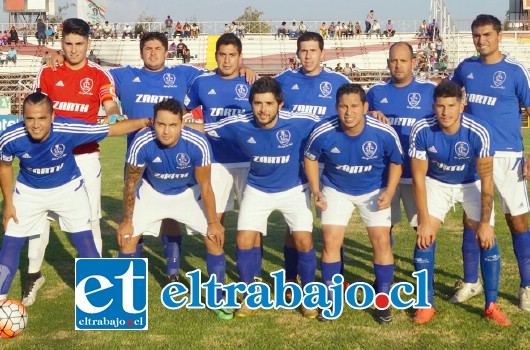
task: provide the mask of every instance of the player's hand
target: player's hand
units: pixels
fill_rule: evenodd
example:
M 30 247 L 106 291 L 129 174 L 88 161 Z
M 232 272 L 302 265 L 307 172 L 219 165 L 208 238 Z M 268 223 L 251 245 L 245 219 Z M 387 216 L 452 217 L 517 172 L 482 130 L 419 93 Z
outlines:
M 482 249 L 490 249 L 493 247 L 495 238 L 494 231 L 493 227 L 488 223 L 484 223 L 480 222 L 477 231 L 477 241 L 479 245 Z
M 417 246 L 421 249 L 426 249 L 435 241 L 436 237 L 436 233 L 432 228 L 432 227 L 429 221 L 428 223 L 422 223 L 418 225 L 417 232 Z
M 530 155 L 529 155 L 523 167 L 523 175 L 526 180 L 530 180 Z
M 384 191 L 379 195 L 377 203 L 379 210 L 381 210 L 389 208 L 391 204 L 393 196 L 394 195 L 387 192 L 389 191 Z
M 313 194 L 313 195 L 315 206 L 316 207 L 322 211 L 325 211 L 327 208 L 327 203 L 326 199 L 323 194 L 323 193 L 319 191 L 320 192 L 314 193 Z
M 130 242 L 131 239 L 134 231 L 134 226 L 133 228 L 132 220 L 125 220 L 119 225 L 117 235 L 118 243 L 120 247 L 124 246 L 124 244 Z
M 224 244 L 224 233 L 225 229 L 219 222 L 215 222 L 208 225 L 206 238 L 214 243 L 216 247 L 221 248 L 223 248 Z
M 251 69 L 243 65 L 239 69 L 239 74 L 242 78 L 244 76 L 246 77 L 246 81 L 248 84 L 252 84 L 259 78 L 258 74 Z
M 372 116 L 376 118 L 381 122 L 385 124 L 390 124 L 390 122 L 389 118 L 384 115 L 381 111 L 369 111 L 368 113 L 372 115 Z
M 19 223 L 18 219 L 16 215 L 16 210 L 13 204 L 5 204 L 3 214 L 3 219 L 2 223 L 5 231 L 7 230 L 7 224 L 11 218 L 16 224 L 20 224 Z
M 65 60 L 63 55 L 52 53 L 50 59 L 46 61 L 46 65 L 52 69 L 52 71 L 56 71 L 58 66 L 64 63 Z

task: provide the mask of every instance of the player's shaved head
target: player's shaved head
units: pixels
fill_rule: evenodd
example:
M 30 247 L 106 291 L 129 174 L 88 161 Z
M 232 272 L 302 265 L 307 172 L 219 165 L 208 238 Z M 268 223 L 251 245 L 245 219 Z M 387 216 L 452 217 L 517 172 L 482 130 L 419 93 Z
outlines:
M 366 94 L 363 88 L 359 84 L 347 83 L 348 84 L 343 84 L 337 91 L 336 96 L 336 100 L 339 101 L 342 96 L 348 94 L 354 94 L 359 95 L 361 102 L 364 103 L 366 102 Z
M 154 105 L 154 116 L 155 120 L 159 111 L 166 111 L 170 112 L 175 115 L 177 115 L 182 119 L 183 112 L 182 108 L 180 104 L 176 99 L 171 98 L 166 100 L 165 100 L 158 103 Z
M 140 51 L 142 52 L 146 42 L 153 40 L 157 40 L 164 46 L 166 51 L 168 50 L 168 39 L 165 33 L 157 32 L 146 32 L 142 38 L 141 36 L 140 45 Z
M 23 102 L 23 115 L 26 108 L 26 106 L 32 106 L 44 104 L 47 108 L 47 110 L 51 115 L 53 112 L 53 104 L 50 98 L 46 95 L 39 91 L 36 92 L 31 94 L 27 96 Z
M 283 102 L 283 93 L 280 85 L 274 78 L 268 77 L 262 77 L 255 82 L 251 88 L 249 95 L 249 102 L 252 103 L 256 94 L 272 93 L 274 96 L 277 103 L 279 104 Z
M 389 59 L 392 59 L 392 53 L 395 48 L 402 47 L 406 47 L 410 53 L 410 59 L 412 60 L 414 56 L 413 48 L 409 43 L 405 42 L 396 42 L 390 47 L 389 52 Z
M 462 87 L 456 83 L 446 80 L 444 80 L 435 88 L 433 96 L 434 100 L 441 97 L 445 98 L 454 97 L 459 101 L 461 101 L 463 97 Z

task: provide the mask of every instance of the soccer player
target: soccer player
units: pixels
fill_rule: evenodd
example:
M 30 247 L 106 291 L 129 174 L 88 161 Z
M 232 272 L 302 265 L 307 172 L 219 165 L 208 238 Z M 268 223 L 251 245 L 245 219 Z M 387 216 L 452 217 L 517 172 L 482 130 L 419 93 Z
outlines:
M 255 240 L 259 234 L 267 235 L 267 219 L 272 211 L 279 210 L 283 215 L 291 230 L 298 255 L 298 268 L 303 286 L 315 280 L 316 260 L 312 237 L 312 214 L 309 201 L 309 193 L 302 167 L 303 148 L 311 131 L 318 119 L 315 115 L 290 113 L 282 110 L 283 96 L 279 83 L 271 78 L 265 77 L 256 81 L 250 90 L 249 99 L 252 109 L 251 113 L 225 118 L 218 122 L 205 125 L 205 130 L 211 137 L 232 140 L 250 157 L 250 169 L 238 217 L 237 250 L 237 266 L 241 282 L 248 284 L 254 282 L 257 267 L 253 250 Z M 246 317 L 256 312 L 244 304 L 236 313 L 236 317 Z M 301 308 L 304 317 L 314 319 L 317 315 L 316 310 Z
M 413 48 L 407 42 L 399 42 L 392 45 L 389 51 L 388 66 L 391 76 L 389 81 L 376 84 L 368 91 L 366 98 L 369 105 L 370 113 L 379 119 L 383 116 L 387 118 L 390 125 L 394 128 L 398 135 L 403 149 L 408 150 L 409 146 L 409 138 L 412 127 L 417 120 L 433 113 L 432 109 L 433 101 L 433 94 L 436 84 L 431 82 L 418 79 L 413 76 L 413 69 L 416 65 L 416 60 L 413 56 Z M 391 204 L 392 220 L 392 225 L 398 224 L 401 220 L 400 198 L 402 202 L 409 222 L 416 213 L 416 208 L 412 188 L 412 177 L 410 169 L 410 160 L 406 152 L 404 156 L 403 172 Z
M 224 229 L 217 219 L 214 196 L 210 181 L 210 147 L 204 135 L 183 125 L 181 105 L 174 99 L 168 99 L 154 105 L 154 117 L 153 127 L 139 133 L 135 137 L 127 154 L 126 180 L 124 190 L 124 219 L 118 228 L 119 257 L 139 257 L 136 247 L 143 233 L 158 236 L 162 219 L 171 218 L 186 225 L 189 231 L 203 234 L 207 252 L 206 262 L 209 275 L 215 274 L 219 282 L 224 282 L 225 272 L 225 258 L 223 249 L 224 239 Z M 221 319 L 229 320 L 233 318 L 232 311 L 225 309 L 214 309 L 215 314 Z M 223 298 L 219 289 L 216 296 L 218 302 Z
M 320 34 L 313 32 L 306 32 L 297 38 L 297 55 L 300 60 L 301 68 L 294 70 L 286 70 L 275 77 L 282 87 L 285 104 L 283 108 L 292 112 L 301 112 L 314 114 L 321 118 L 329 117 L 335 114 L 336 96 L 335 92 L 345 83 L 350 83 L 349 79 L 344 75 L 322 67 L 321 63 L 324 57 L 324 40 Z M 297 277 L 297 251 L 292 240 L 292 236 L 286 231 L 284 251 L 286 277 L 287 281 L 295 281 Z
M 403 154 L 398 136 L 391 127 L 366 114 L 368 110 L 365 93 L 361 86 L 356 84 L 345 84 L 339 88 L 336 94 L 337 103 L 336 108 L 338 115 L 322 121 L 317 125 L 311 134 L 305 151 L 304 166 L 316 207 L 322 210 L 323 239 L 322 268 L 322 279 L 327 286 L 331 285 L 333 276 L 340 273 L 341 265 L 341 248 L 344 241 L 345 231 L 354 209 L 358 208 L 367 229 L 374 252 L 374 271 L 377 281 L 376 292 L 388 294 L 393 280 L 394 262 L 390 241 L 390 205 L 402 172 Z M 380 323 L 390 323 L 392 318 L 389 308 L 385 310 L 376 310 L 376 320 Z M 323 190 L 320 185 L 318 159 L 324 159 L 324 169 L 322 175 Z M 322 316 L 318 320 L 326 320 Z
M 91 229 L 91 210 L 85 180 L 74 158 L 74 149 L 80 145 L 101 140 L 107 136 L 123 135 L 151 124 L 148 119 L 131 120 L 112 125 L 96 125 L 58 117 L 54 121 L 53 103 L 47 95 L 38 92 L 30 95 L 23 101 L 23 121 L 7 128 L 0 137 L 0 184 L 4 200 L 3 223 L 5 234 L 0 252 L 0 300 L 5 299 L 19 264 L 20 253 L 26 238 L 41 234 L 46 223 L 49 210 L 59 215 L 59 224 L 63 230 L 71 233 L 73 242 L 77 249 L 80 257 L 92 257 L 96 258 L 101 256 L 96 247 Z M 20 161 L 20 170 L 14 187 L 12 162 L 16 156 Z
M 248 98 L 251 85 L 246 82 L 244 77 L 239 76 L 238 71 L 242 61 L 242 42 L 234 33 L 225 33 L 217 40 L 215 56 L 218 67 L 215 71 L 206 73 L 198 77 L 192 84 L 186 96 L 186 109 L 191 110 L 201 106 L 205 124 L 217 122 L 227 117 L 245 113 L 251 110 Z M 214 138 L 207 135 L 212 148 L 212 185 L 215 195 L 218 220 L 223 224 L 225 213 L 233 210 L 235 196 L 241 202 L 244 188 L 249 169 L 249 158 L 234 141 Z M 261 243 L 258 237 L 255 248 L 256 260 L 261 267 Z M 262 269 L 257 267 L 258 274 Z
M 462 91 L 458 84 L 446 81 L 438 85 L 434 92 L 434 107 L 435 115 L 418 121 L 411 131 L 409 153 L 413 178 L 413 186 L 417 207 L 417 238 L 414 255 L 414 263 L 416 271 L 426 269 L 428 273 L 428 300 L 432 307 L 425 309 L 419 309 L 415 312 L 413 322 L 419 324 L 430 322 L 435 313 L 433 294 L 434 272 L 434 257 L 436 245 L 436 236 L 446 214 L 455 203 L 461 203 L 467 215 L 467 223 L 476 233 L 476 238 L 480 246 L 480 259 L 485 290 L 485 316 L 503 327 L 512 323 L 499 308 L 497 301 L 500 271 L 500 255 L 493 228 L 494 213 L 493 208 L 494 189 L 493 178 L 493 152 L 488 123 L 463 112 Z
M 81 19 L 71 18 L 63 22 L 63 36 L 61 42 L 66 58 L 65 63 L 57 68 L 55 72 L 50 68 L 45 66 L 38 72 L 34 86 L 34 90 L 39 89 L 53 101 L 54 112 L 61 116 L 85 121 L 93 124 L 97 123 L 100 104 L 104 107 L 107 116 L 122 119 L 116 100 L 113 78 L 98 65 L 87 60 L 87 52 L 90 46 L 88 35 L 90 29 L 87 23 Z M 97 249 L 101 256 L 102 244 L 100 224 L 101 212 L 101 167 L 99 159 L 99 146 L 97 142 L 93 141 L 77 147 L 74 151 L 77 163 L 85 180 L 92 211 L 92 230 Z M 22 303 L 27 306 L 32 305 L 35 301 L 37 292 L 44 282 L 44 278 L 40 271 L 49 239 L 50 221 L 47 221 L 42 234 L 29 240 L 28 256 L 29 260 L 27 284 L 24 288 Z
M 523 65 L 504 55 L 499 50 L 499 44 L 502 38 L 501 23 L 496 17 L 489 15 L 478 15 L 471 25 L 473 40 L 479 55 L 464 60 L 453 73 L 451 80 L 463 86 L 466 90 L 467 102 L 467 111 L 490 124 L 492 131 L 491 135 L 494 153 L 494 180 L 508 226 L 512 234 L 513 248 L 517 259 L 521 281 L 519 293 L 519 308 L 530 312 L 530 234 L 528 224 L 528 212 L 530 208 L 528 200 L 527 181 L 530 177 L 530 157 L 525 162 L 521 130 L 521 105 L 530 113 L 530 75 Z M 458 289 L 451 302 L 462 302 L 481 292 L 482 288 L 478 278 L 479 251 L 472 228 L 465 226 L 463 239 L 464 281 L 457 284 Z

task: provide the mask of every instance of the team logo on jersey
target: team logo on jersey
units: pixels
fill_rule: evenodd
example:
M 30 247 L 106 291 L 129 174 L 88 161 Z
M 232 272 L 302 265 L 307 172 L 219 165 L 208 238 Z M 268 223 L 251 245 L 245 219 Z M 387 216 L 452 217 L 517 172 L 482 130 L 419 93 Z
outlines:
M 184 168 L 188 167 L 190 163 L 190 159 L 188 155 L 184 153 L 178 153 L 176 157 L 176 160 L 179 168 Z
M 455 144 L 455 147 L 456 159 L 464 159 L 469 158 L 468 156 L 470 148 L 468 144 L 466 142 L 460 141 Z
M 364 143 L 363 142 L 362 149 L 365 156 L 361 158 L 366 159 L 368 160 L 371 159 L 376 158 L 377 146 L 378 145 L 374 142 L 372 141 L 368 141 Z
M 66 156 L 64 155 L 65 149 L 65 145 L 63 144 L 55 144 L 50 150 L 51 152 L 57 159 Z
M 333 89 L 331 83 L 326 81 L 322 82 L 320 85 L 321 96 L 320 94 L 319 97 L 332 98 L 328 95 L 330 95 Z
M 501 87 L 504 82 L 505 82 L 506 78 L 506 73 L 502 71 L 498 71 L 494 73 L 493 78 L 493 83 L 495 86 L 496 87 Z
M 164 87 L 171 87 L 175 86 L 176 80 L 176 78 L 174 74 L 169 73 L 165 73 L 163 76 L 164 83 L 165 83 Z
M 291 138 L 291 134 L 290 131 L 286 130 L 281 130 L 276 133 L 276 137 L 280 144 L 281 144 L 280 148 L 284 148 L 289 146 L 293 144 L 291 143 L 290 142 Z
M 85 78 L 80 81 L 81 94 L 91 94 L 91 91 L 93 87 L 93 80 L 89 78 Z
M 243 84 L 239 84 L 235 87 L 235 91 L 238 97 L 238 99 L 246 99 L 248 94 L 249 90 L 247 86 Z
M 420 94 L 416 92 L 413 92 L 408 95 L 408 101 L 410 108 L 422 108 L 417 106 L 421 103 L 421 96 Z

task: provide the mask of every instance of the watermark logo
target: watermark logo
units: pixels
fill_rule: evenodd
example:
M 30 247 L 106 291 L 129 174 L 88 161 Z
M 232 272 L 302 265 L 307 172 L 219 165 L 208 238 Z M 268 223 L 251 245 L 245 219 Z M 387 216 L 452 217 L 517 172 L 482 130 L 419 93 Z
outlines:
M 376 292 L 370 284 L 363 282 L 353 283 L 344 291 L 343 284 L 344 280 L 342 275 L 335 275 L 330 286 L 317 282 L 308 283 L 303 288 L 294 282 L 286 282 L 284 269 L 270 273 L 273 279 L 272 287 L 265 283 L 257 282 L 247 285 L 241 282 L 226 284 L 218 283 L 215 274 L 211 276 L 207 282 L 203 283 L 200 270 L 195 270 L 185 275 L 190 279 L 189 288 L 180 282 L 175 282 L 167 285 L 161 292 L 161 302 L 167 309 L 178 309 L 184 307 L 191 309 L 200 309 L 239 308 L 238 294 L 242 295 L 247 294 L 245 302 L 249 309 L 295 309 L 302 305 L 309 309 L 320 308 L 324 317 L 328 319 L 337 319 L 342 313 L 346 305 L 353 309 L 362 310 L 373 306 L 381 310 L 391 307 L 398 309 L 418 308 L 430 308 L 432 304 L 428 303 L 427 280 L 427 269 L 412 273 L 416 283 L 400 282 L 393 285 L 388 294 Z M 225 300 L 216 301 L 216 292 L 219 288 L 224 292 Z M 287 289 L 291 291 L 292 298 L 289 302 L 285 298 L 285 293 Z M 204 303 L 200 296 L 204 290 Z
M 148 298 L 147 259 L 76 259 L 75 270 L 75 330 L 148 330 Z

